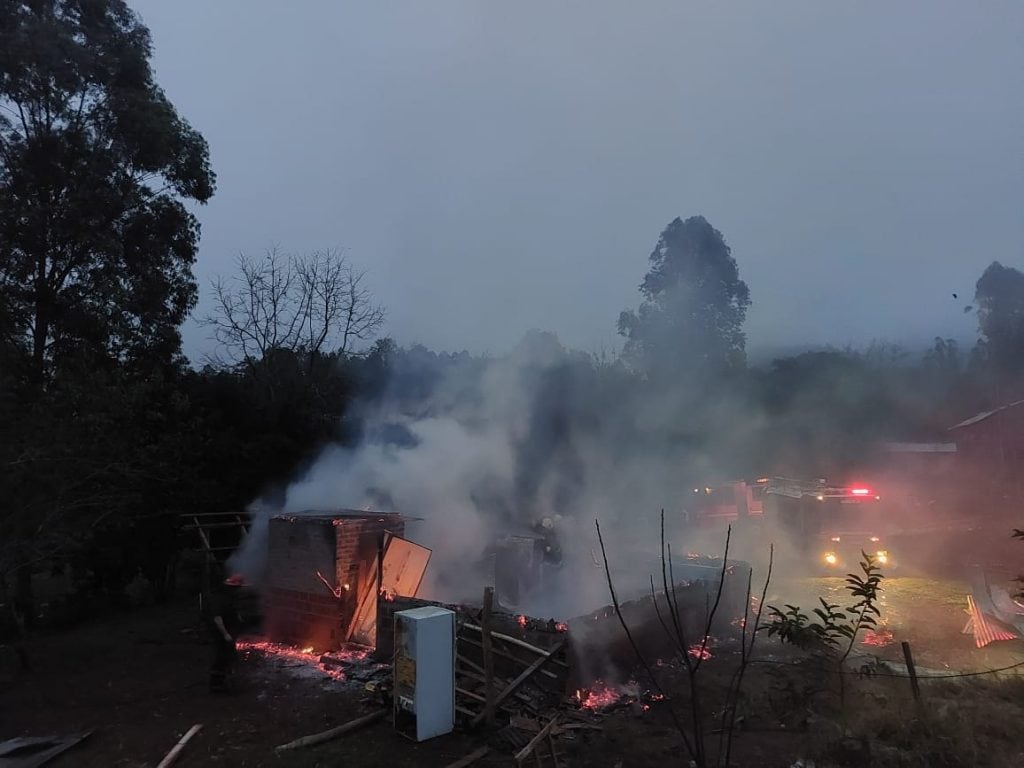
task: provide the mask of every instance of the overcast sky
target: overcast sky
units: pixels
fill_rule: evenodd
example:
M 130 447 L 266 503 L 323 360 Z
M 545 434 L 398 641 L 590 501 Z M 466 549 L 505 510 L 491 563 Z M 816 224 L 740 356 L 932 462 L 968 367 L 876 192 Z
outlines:
M 916 2 L 609 0 L 354 2 L 328 0 L 129 0 L 153 32 L 156 77 L 183 115 L 208 138 L 219 185 L 215 198 L 198 212 L 204 231 L 197 270 L 206 304 L 212 275 L 229 273 L 238 251 L 256 254 L 272 243 L 299 252 L 338 244 L 368 273 L 371 287 L 389 312 L 386 331 L 400 342 L 453 350 L 503 352 L 531 327 L 552 330 L 568 345 L 593 351 L 615 348 L 618 311 L 638 303 L 637 289 L 660 231 L 674 217 L 702 214 L 723 233 L 752 292 L 747 336 L 753 353 L 780 346 L 889 340 L 926 343 L 937 334 L 973 337 L 974 320 L 962 311 L 983 268 L 994 259 L 1024 268 L 1024 3 L 1017 1 L 920 0 Z M 185 331 L 185 351 L 195 358 L 210 347 L 207 331 L 190 322 Z

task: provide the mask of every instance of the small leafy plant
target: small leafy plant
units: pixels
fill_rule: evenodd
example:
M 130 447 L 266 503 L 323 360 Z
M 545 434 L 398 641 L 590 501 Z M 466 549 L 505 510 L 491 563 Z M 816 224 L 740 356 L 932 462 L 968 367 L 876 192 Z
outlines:
M 839 662 L 845 661 L 852 649 L 860 631 L 875 628 L 880 612 L 877 603 L 883 575 L 872 556 L 862 551 L 861 574 L 849 573 L 845 579 L 845 587 L 854 601 L 844 609 L 838 604 L 819 597 L 820 607 L 813 608 L 814 619 L 797 606 L 786 604 L 784 611 L 774 606 L 768 606 L 771 622 L 764 628 L 769 636 L 778 636 L 780 640 L 809 650 L 824 651 L 831 655 L 839 654 Z
M 838 605 L 819 597 L 820 607 L 813 609 L 814 621 L 797 606 L 785 605 L 786 611 L 768 605 L 771 621 L 765 628 L 769 636 L 776 635 L 781 640 L 818 653 L 835 663 L 840 689 L 840 701 L 845 702 L 846 681 L 844 667 L 860 632 L 875 627 L 880 613 L 877 603 L 883 575 L 872 556 L 862 550 L 861 574 L 849 573 L 845 579 L 845 588 L 852 599 L 851 604 L 842 611 Z

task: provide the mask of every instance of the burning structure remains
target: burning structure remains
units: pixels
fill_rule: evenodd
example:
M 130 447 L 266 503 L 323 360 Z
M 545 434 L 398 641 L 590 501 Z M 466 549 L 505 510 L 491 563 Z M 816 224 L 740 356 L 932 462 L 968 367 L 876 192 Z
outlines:
M 268 564 L 264 598 L 265 631 L 272 642 L 331 651 L 353 640 L 372 646 L 375 642 L 377 597 L 381 589 L 396 594 L 414 596 L 418 590 L 430 551 L 401 539 L 407 519 L 397 514 L 343 510 L 338 512 L 275 516 L 269 523 Z

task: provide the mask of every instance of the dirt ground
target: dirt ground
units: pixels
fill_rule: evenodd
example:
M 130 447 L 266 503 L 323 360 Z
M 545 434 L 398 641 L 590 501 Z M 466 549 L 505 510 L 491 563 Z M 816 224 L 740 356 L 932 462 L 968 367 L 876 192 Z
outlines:
M 331 745 L 329 751 L 313 749 L 277 758 L 273 746 L 341 724 L 373 709 L 362 701 L 369 696 L 358 684 L 342 684 L 325 677 L 299 676 L 254 654 L 242 654 L 237 693 L 216 697 L 207 692 L 207 672 L 212 651 L 198 625 L 192 604 L 169 607 L 151 607 L 57 634 L 37 638 L 31 649 L 36 669 L 0 688 L 0 740 L 20 735 L 42 735 L 93 730 L 93 736 L 49 765 L 131 767 L 154 766 L 192 724 L 201 723 L 204 729 L 190 742 L 177 765 L 266 766 L 335 765 L 343 756 L 350 765 L 444 765 L 471 750 L 475 744 L 465 737 L 457 736 L 417 745 L 390 732 L 381 724 L 361 731 L 356 738 Z
M 31 647 L 37 669 L 0 685 L 0 738 L 93 730 L 93 736 L 49 765 L 65 766 L 154 766 L 192 724 L 203 723 L 203 731 L 186 747 L 178 766 L 445 766 L 477 748 L 482 737 L 458 733 L 421 744 L 402 738 L 385 721 L 319 747 L 277 755 L 273 746 L 329 728 L 368 712 L 377 705 L 361 685 L 307 674 L 254 652 L 242 660 L 239 691 L 228 698 L 211 696 L 206 689 L 210 651 L 190 603 L 140 609 L 63 632 L 39 636 Z M 963 584 L 915 579 L 890 579 L 886 585 L 885 616 L 893 636 L 885 647 L 861 646 L 863 651 L 900 661 L 900 639 L 910 640 L 919 664 L 924 670 L 989 669 L 1024 660 L 1024 647 L 1017 641 L 978 651 L 963 634 Z M 817 766 L 858 764 L 859 757 L 829 759 L 829 744 L 836 740 L 832 720 L 817 722 L 808 692 L 780 682 L 777 674 L 767 665 L 751 669 L 743 728 L 737 735 L 733 765 L 755 768 L 789 768 L 799 757 L 818 757 Z M 567 764 L 626 768 L 660 763 L 685 766 L 688 762 L 666 706 L 654 704 L 647 712 L 635 704 L 600 719 L 601 731 L 580 731 L 562 742 Z M 835 594 L 839 580 L 816 579 L 778 586 L 773 596 L 787 601 Z M 865 692 L 899 711 L 912 704 L 906 680 L 875 681 L 881 692 Z M 705 682 L 711 688 L 722 687 L 732 668 L 719 661 L 729 655 L 725 651 L 707 664 Z M 683 676 L 668 671 L 665 682 L 671 697 L 685 707 L 686 694 Z M 514 765 L 507 749 L 495 749 L 478 766 Z M 759 652 L 769 658 L 790 659 L 774 640 L 761 638 Z M 946 693 L 941 700 L 954 707 L 964 693 Z M 992 696 L 975 685 L 972 695 L 981 702 Z M 878 722 L 863 718 L 864 730 L 879 731 Z M 938 702 L 938 683 L 922 683 Z M 875 761 L 879 765 L 929 765 L 925 763 Z M 979 704 L 977 717 L 993 720 Z M 954 760 L 934 765 L 970 765 Z M 997 765 L 977 758 L 975 765 Z M 899 731 L 892 738 L 911 738 Z M 869 711 L 884 712 L 873 704 Z

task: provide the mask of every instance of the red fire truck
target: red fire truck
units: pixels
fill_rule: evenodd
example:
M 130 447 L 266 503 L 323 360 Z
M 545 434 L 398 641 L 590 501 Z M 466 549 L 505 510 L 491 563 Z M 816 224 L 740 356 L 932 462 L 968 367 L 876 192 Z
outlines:
M 862 483 L 835 485 L 824 479 L 806 480 L 773 477 L 759 479 L 753 482 L 731 481 L 713 487 L 695 488 L 684 513 L 684 520 L 696 528 L 723 528 L 729 524 L 745 524 L 764 533 L 754 538 L 762 541 L 769 539 L 776 541 L 777 548 L 790 551 L 829 572 L 845 573 L 860 560 L 862 551 L 871 554 L 879 565 L 891 569 L 895 563 L 886 541 L 889 531 L 880 495 L 870 485 Z

